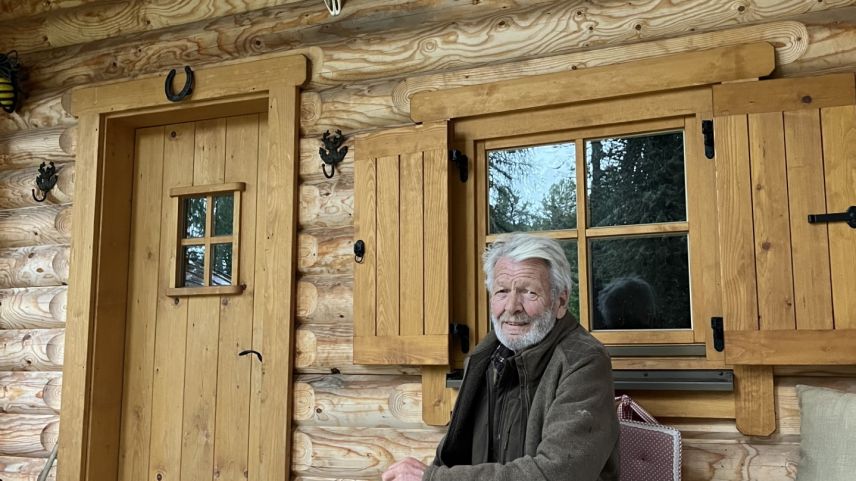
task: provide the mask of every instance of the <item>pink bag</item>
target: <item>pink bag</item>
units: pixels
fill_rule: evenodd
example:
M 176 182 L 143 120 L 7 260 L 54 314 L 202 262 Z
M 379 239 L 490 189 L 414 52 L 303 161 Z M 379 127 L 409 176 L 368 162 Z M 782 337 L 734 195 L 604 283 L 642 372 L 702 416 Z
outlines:
M 659 424 L 656 419 L 647 412 L 626 394 L 615 398 L 620 426 L 619 453 L 620 459 L 620 481 L 681 481 L 681 433 L 677 429 Z

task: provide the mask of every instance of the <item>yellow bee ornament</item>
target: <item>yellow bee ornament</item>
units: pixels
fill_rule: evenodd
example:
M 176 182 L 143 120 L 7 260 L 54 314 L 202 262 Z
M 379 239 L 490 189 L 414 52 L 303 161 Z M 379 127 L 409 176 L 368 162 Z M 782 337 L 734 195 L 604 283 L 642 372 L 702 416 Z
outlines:
M 17 106 L 19 98 L 19 89 L 17 75 L 20 69 L 17 52 L 14 50 L 6 54 L 0 54 L 0 106 L 8 113 L 14 112 Z

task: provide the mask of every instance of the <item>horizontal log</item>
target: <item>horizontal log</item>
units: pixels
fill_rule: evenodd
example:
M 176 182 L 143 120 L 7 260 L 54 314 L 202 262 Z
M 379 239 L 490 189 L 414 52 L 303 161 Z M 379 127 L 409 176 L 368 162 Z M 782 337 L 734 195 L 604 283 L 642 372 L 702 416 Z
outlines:
M 38 167 L 40 163 L 52 161 L 58 163 L 74 161 L 76 146 L 76 127 L 65 128 L 57 127 L 55 128 L 37 129 L 8 133 L 0 135 L 0 169 L 21 168 L 27 168 Z M 38 173 L 34 168 L 34 176 Z
M 0 372 L 0 409 L 0 413 L 15 414 L 56 414 L 60 412 L 62 382 L 62 374 L 55 372 Z
M 14 456 L 40 458 L 46 458 L 57 441 L 59 419 L 59 415 L 38 415 L 0 414 L 0 456 Z
M 69 245 L 55 245 L 5 249 L 0 249 L 0 289 L 27 287 L 45 287 L 66 285 L 68 280 L 68 267 Z
M 15 112 L 7 115 L 0 116 L 0 132 L 55 127 L 69 127 L 77 124 L 77 120 L 69 114 L 64 105 L 66 90 L 53 90 L 55 91 L 42 92 L 26 97 L 23 102 L 17 108 Z
M 340 372 L 344 374 L 404 374 L 411 375 L 419 373 L 419 368 L 410 366 L 377 366 L 357 365 L 353 364 L 353 324 L 348 322 L 334 324 L 327 323 L 317 324 L 302 324 L 295 332 L 296 345 L 295 368 L 298 374 L 327 374 L 333 372 Z
M 104 0 L 52 0 L 48 1 L 42 0 L 17 0 L 15 1 L 5 1 L 0 4 L 0 21 L 5 21 L 43 14 L 69 8 L 73 8 L 79 6 Z
M 294 391 L 295 406 L 293 416 L 296 426 L 375 427 L 389 427 L 406 429 L 427 427 L 422 422 L 422 395 L 421 378 L 417 376 L 337 375 L 302 375 L 295 378 Z
M 358 428 L 311 427 L 307 426 L 296 429 L 293 437 L 292 460 L 292 469 L 297 475 L 336 478 L 379 479 L 381 473 L 391 464 L 408 456 L 416 458 L 427 464 L 433 461 L 437 444 L 445 432 L 445 428 L 403 429 L 397 428 Z
M 353 176 L 339 174 L 330 179 L 324 179 L 324 181 L 308 180 L 301 183 L 299 190 L 299 227 L 304 228 L 333 228 L 353 225 L 353 209 L 354 193 Z
M 298 235 L 298 271 L 302 274 L 337 274 L 352 273 L 354 260 L 353 253 L 353 226 L 331 229 L 317 229 L 301 231 Z
M 353 315 L 353 277 L 349 275 L 320 275 L 318 276 L 304 276 L 297 282 L 297 319 L 300 324 L 332 323 L 352 323 Z
M 67 286 L 43 287 L 4 289 L 0 290 L 0 329 L 38 329 L 61 328 L 65 327 L 67 307 Z
M 157 73 L 174 66 L 176 58 L 196 66 L 265 53 L 290 51 L 306 53 L 313 58 L 312 85 L 335 85 L 357 81 L 414 74 L 420 72 L 469 67 L 520 58 L 543 56 L 646 40 L 676 37 L 684 34 L 794 17 L 808 12 L 837 9 L 853 2 L 789 2 L 762 9 L 728 9 L 723 1 L 694 0 L 678 4 L 657 2 L 596 5 L 565 1 L 535 2 L 456 2 L 452 0 L 423 0 L 391 5 L 383 0 L 372 0 L 349 6 L 334 23 L 305 25 L 306 20 L 319 11 L 317 4 L 300 3 L 305 9 L 260 10 L 239 18 L 227 17 L 182 28 L 166 29 L 93 42 L 87 45 L 62 47 L 29 55 L 31 89 L 38 91 Z
M 13 457 L 5 456 L 0 456 L 0 478 L 4 481 L 37 481 L 38 477 L 45 465 L 47 459 L 39 458 Z M 47 479 L 51 481 L 56 479 L 56 465 L 54 465 L 48 475 Z
M 0 371 L 62 371 L 64 344 L 64 329 L 29 329 L 25 330 L 0 330 Z
M 74 175 L 75 167 L 73 163 L 64 163 L 56 166 L 58 170 L 57 175 L 57 183 L 49 192 L 44 202 L 39 204 L 33 197 L 33 191 L 36 187 L 35 180 L 39 173 L 37 168 L 29 168 L 10 170 L 0 170 L 0 210 L 26 207 L 41 206 L 47 204 L 66 204 L 72 202 L 74 186 Z M 36 194 L 41 198 L 43 193 L 37 190 Z
M 4 32 L 0 47 L 0 52 L 14 48 L 23 53 L 70 45 L 85 43 L 112 37 L 197 22 L 203 20 L 239 14 L 282 4 L 293 3 L 298 0 L 244 0 L 237 2 L 182 0 L 164 3 L 158 2 L 115 2 L 109 1 L 89 2 L 75 9 L 54 10 L 48 14 L 35 17 L 19 18 L 0 23 L 0 31 Z
M 793 63 L 781 66 L 776 72 L 776 76 L 795 76 L 799 75 L 841 72 L 851 72 L 856 61 L 856 16 L 856 11 L 850 7 L 841 11 L 841 15 L 828 23 L 824 18 L 823 23 L 817 24 L 808 23 L 809 38 L 808 47 L 804 55 Z
M 718 442 L 693 439 L 685 436 L 683 440 L 682 467 L 682 480 L 687 481 L 742 481 L 765 480 L 794 480 L 799 460 L 799 441 L 764 443 L 758 439 L 730 442 Z
M 69 244 L 71 239 L 71 204 L 53 205 L 7 210 L 0 210 L 0 248 L 22 247 L 40 245 Z

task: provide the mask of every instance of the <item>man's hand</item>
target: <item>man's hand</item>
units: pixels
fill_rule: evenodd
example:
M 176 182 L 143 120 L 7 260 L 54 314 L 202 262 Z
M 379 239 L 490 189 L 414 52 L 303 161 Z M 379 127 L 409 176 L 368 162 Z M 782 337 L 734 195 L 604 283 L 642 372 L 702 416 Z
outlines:
M 422 476 L 427 467 L 425 464 L 411 457 L 408 457 L 390 466 L 382 475 L 382 481 L 422 481 Z

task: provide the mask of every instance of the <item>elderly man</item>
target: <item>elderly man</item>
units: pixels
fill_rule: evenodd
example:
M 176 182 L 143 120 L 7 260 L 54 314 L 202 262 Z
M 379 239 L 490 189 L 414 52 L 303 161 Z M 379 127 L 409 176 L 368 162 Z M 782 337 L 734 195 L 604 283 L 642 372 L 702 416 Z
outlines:
M 510 481 L 601 481 L 618 479 L 618 423 L 613 406 L 614 398 L 610 360 L 604 347 L 585 330 L 566 310 L 572 283 L 569 264 L 560 245 L 553 240 L 524 234 L 514 234 L 496 241 L 484 255 L 484 262 L 493 330 L 475 349 L 467 362 L 464 378 L 448 432 L 439 445 L 433 465 L 426 466 L 412 457 L 391 465 L 382 476 L 383 481 L 505 480 Z

